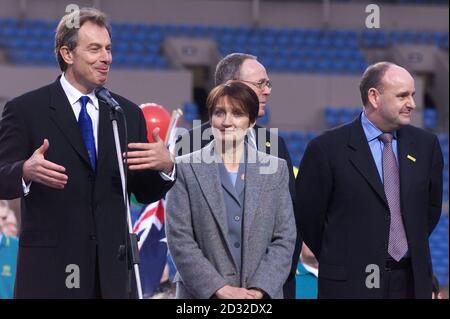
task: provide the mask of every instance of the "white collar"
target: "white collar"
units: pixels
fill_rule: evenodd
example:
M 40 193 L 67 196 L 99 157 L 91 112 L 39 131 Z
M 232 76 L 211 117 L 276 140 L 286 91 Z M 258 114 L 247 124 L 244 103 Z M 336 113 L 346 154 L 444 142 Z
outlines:
M 310 273 L 312 274 L 316 277 L 318 277 L 318 269 L 310 266 L 306 264 L 303 263 L 304 268 Z
M 97 111 L 99 108 L 99 103 L 94 91 L 93 91 L 88 94 L 83 94 L 71 84 L 69 83 L 65 77 L 64 72 L 61 76 L 60 81 L 62 87 L 68 99 L 70 104 L 73 105 L 78 102 L 81 97 L 85 95 L 89 97 L 91 102 L 94 106 Z

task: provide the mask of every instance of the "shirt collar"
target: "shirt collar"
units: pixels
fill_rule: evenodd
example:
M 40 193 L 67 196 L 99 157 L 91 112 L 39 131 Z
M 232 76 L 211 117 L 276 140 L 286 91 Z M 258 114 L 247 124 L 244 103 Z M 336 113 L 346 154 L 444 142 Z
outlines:
M 363 110 L 361 117 L 361 123 L 368 142 L 370 142 L 379 137 L 379 136 L 384 133 L 379 129 L 369 120 L 365 114 Z M 393 134 L 393 138 L 396 139 L 396 131 L 394 131 Z
M 60 81 L 62 87 L 69 101 L 69 102 L 72 106 L 79 101 L 80 97 L 85 95 L 89 97 L 91 102 L 94 106 L 97 111 L 99 107 L 99 105 L 98 100 L 95 94 L 94 90 L 88 94 L 84 94 L 82 93 L 71 84 L 69 83 L 65 77 L 64 72 L 61 76 Z

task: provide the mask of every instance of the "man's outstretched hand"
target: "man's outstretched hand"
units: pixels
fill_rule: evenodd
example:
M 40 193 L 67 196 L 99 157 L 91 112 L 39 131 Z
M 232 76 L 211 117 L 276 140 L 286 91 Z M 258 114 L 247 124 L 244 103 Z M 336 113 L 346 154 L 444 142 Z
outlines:
M 127 157 L 128 166 L 130 170 L 139 170 L 150 169 L 164 172 L 165 174 L 169 174 L 172 172 L 174 164 L 169 152 L 166 147 L 163 140 L 159 137 L 159 128 L 155 128 L 152 133 L 155 143 L 129 143 L 128 148 L 132 151 L 122 154 Z
M 52 188 L 59 189 L 63 189 L 67 183 L 69 177 L 65 174 L 65 168 L 52 162 L 45 159 L 44 157 L 45 153 L 50 147 L 48 139 L 44 139 L 43 144 L 37 149 L 35 151 L 29 159 L 24 162 L 23 167 L 23 178 L 25 183 L 34 182 L 42 184 Z

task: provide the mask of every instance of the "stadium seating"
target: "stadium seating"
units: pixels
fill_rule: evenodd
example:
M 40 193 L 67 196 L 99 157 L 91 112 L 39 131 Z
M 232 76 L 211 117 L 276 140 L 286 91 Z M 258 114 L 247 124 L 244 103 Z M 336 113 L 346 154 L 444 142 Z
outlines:
M 429 241 L 432 258 L 433 265 L 433 269 L 434 273 L 438 279 L 441 286 L 448 286 L 448 280 L 449 246 L 449 223 L 448 214 L 443 213 L 439 222 L 435 229 L 430 237 Z
M 361 48 L 385 48 L 394 44 L 424 44 L 433 45 L 448 50 L 448 32 L 380 31 L 331 30 L 327 31 L 317 29 L 269 28 L 231 27 L 196 25 L 177 25 L 130 23 L 114 23 L 112 27 L 114 66 L 132 68 L 166 69 L 170 66 L 161 49 L 164 39 L 169 36 L 180 37 L 210 38 L 216 41 L 221 55 L 225 55 L 234 52 L 245 52 L 257 55 L 270 71 L 336 74 L 360 74 L 368 65 Z M 53 51 L 53 39 L 57 21 L 35 20 L 22 20 L 11 18 L 2 18 L 0 22 L 0 47 L 5 48 L 12 64 L 35 64 L 39 65 L 56 64 Z

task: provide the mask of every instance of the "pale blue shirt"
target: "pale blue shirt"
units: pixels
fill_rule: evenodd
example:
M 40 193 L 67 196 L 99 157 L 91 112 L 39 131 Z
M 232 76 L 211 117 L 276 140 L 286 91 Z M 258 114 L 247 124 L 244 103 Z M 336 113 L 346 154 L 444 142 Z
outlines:
M 383 156 L 384 145 L 382 141 L 377 138 L 384 133 L 374 125 L 366 116 L 364 112 L 362 112 L 361 119 L 361 123 L 374 160 L 381 180 L 384 185 L 383 173 L 382 154 Z M 396 160 L 398 166 L 397 136 L 396 132 L 393 132 L 392 146 Z
M 232 172 L 227 170 L 231 183 L 232 181 L 233 186 L 235 186 L 238 173 L 239 172 Z

